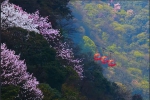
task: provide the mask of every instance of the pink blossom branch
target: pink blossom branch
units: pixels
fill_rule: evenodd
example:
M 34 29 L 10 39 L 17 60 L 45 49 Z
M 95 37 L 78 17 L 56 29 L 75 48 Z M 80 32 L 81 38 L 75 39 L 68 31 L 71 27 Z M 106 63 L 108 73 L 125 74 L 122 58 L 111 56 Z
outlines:
M 20 27 L 27 30 L 36 32 L 40 34 L 49 42 L 51 47 L 54 47 L 57 53 L 57 57 L 61 57 L 63 61 L 63 59 L 67 60 L 69 65 L 73 66 L 75 71 L 78 73 L 81 78 L 83 77 L 82 72 L 83 72 L 82 67 L 83 66 L 79 64 L 80 60 L 78 60 L 78 63 L 74 61 L 76 61 L 73 55 L 72 49 L 68 49 L 66 46 L 68 45 L 65 43 L 58 42 L 61 37 L 58 30 L 53 29 L 51 24 L 52 23 L 48 22 L 48 17 L 46 17 L 44 18 L 39 16 L 39 12 L 37 10 L 36 12 L 32 14 L 28 14 L 27 12 L 23 11 L 21 7 L 9 3 L 8 0 L 7 0 L 1 4 L 1 10 L 2 8 L 1 17 L 2 28 L 12 27 L 17 26 L 15 27 Z
M 61 57 L 62 59 L 63 60 L 68 62 L 67 65 L 75 67 L 74 68 L 74 69 L 78 74 L 81 79 L 83 78 L 83 73 L 82 75 L 83 71 L 83 65 L 79 64 L 83 61 L 82 60 L 76 59 L 74 57 L 74 52 L 73 54 L 72 49 L 68 49 L 69 47 L 70 46 L 65 43 L 67 42 L 63 43 L 59 42 L 58 44 L 59 44 L 57 47 L 53 47 L 56 49 L 57 57 Z
M 25 92 L 21 91 L 22 98 L 26 99 L 27 100 L 31 100 L 35 99 L 42 100 L 43 96 L 42 92 L 37 88 L 38 83 L 39 84 L 37 80 L 36 82 L 36 78 L 31 75 L 25 71 L 27 71 L 26 63 L 25 65 L 24 61 L 18 59 L 21 57 L 19 55 L 15 55 L 15 51 L 8 50 L 5 44 L 1 44 L 1 83 L 2 87 L 4 85 L 12 85 L 19 86 L 21 89 L 25 90 L 23 91 Z M 32 94 L 32 97 L 29 96 L 25 97 L 28 94 Z M 31 98 L 33 99 L 28 99 Z

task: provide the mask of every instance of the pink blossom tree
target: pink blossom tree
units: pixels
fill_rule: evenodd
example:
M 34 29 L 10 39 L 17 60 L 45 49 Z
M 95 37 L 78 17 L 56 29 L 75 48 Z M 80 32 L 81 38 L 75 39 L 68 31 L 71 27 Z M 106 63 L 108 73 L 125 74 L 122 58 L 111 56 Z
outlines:
M 57 54 L 57 57 L 61 57 L 62 60 L 66 60 L 68 62 L 67 65 L 69 65 L 73 67 L 74 69 L 82 79 L 83 77 L 82 73 L 83 71 L 82 64 L 79 64 L 83 61 L 74 58 L 72 50 L 68 48 L 66 43 L 59 42 L 61 37 L 59 33 L 59 30 L 53 29 L 51 24 L 52 23 L 48 22 L 48 17 L 40 17 L 38 11 L 34 12 L 36 13 L 30 14 L 22 10 L 22 8 L 13 4 L 11 4 L 6 0 L 1 5 L 1 23 L 2 23 L 1 27 L 7 29 L 9 27 L 20 27 L 29 31 L 33 31 L 38 33 L 42 35 L 47 40 L 50 45 L 50 47 L 52 47 L 56 50 Z
M 114 11 L 117 11 L 121 9 L 121 5 L 119 3 L 115 3 L 117 4 L 114 4 Z
M 54 43 L 54 40 L 58 40 L 58 37 L 60 37 L 59 31 L 52 28 L 51 23 L 48 22 L 48 17 L 46 17 L 44 18 L 39 16 L 39 11 L 34 12 L 36 13 L 30 14 L 22 10 L 22 8 L 13 4 L 9 3 L 8 0 L 7 0 L 1 4 L 1 24 L 2 22 L 1 26 L 3 29 L 7 29 L 9 27 L 20 27 L 29 31 L 33 31 L 39 34 L 41 34 L 49 41 L 53 41 Z
M 40 32 L 36 29 L 37 25 L 32 23 L 33 21 L 33 19 L 31 19 L 27 18 L 31 15 L 29 14 L 27 14 L 24 10 L 23 12 L 22 8 L 13 4 L 10 4 L 8 1 L 10 0 L 4 0 L 6 1 L 2 2 L 1 7 L 1 26 L 4 30 L 5 29 L 9 27 L 15 27 L 13 26 L 18 27 L 20 27 L 24 29 L 26 29 L 31 31 Z
M 38 83 L 39 84 L 37 80 L 36 82 L 36 78 L 31 75 L 27 72 L 27 68 L 25 63 L 23 62 L 25 61 L 19 60 L 20 56 L 19 55 L 15 55 L 15 51 L 8 50 L 5 44 L 1 44 L 1 84 L 2 86 L 9 85 L 19 86 L 20 88 L 20 94 L 19 92 L 18 97 L 24 100 L 42 100 L 43 96 L 42 92 L 37 88 Z
M 69 49 L 69 46 L 66 42 L 64 43 L 59 42 L 57 47 L 54 47 L 56 51 L 57 57 L 59 58 L 60 57 L 62 61 L 67 62 L 66 65 L 69 66 L 73 66 L 75 71 L 76 71 L 81 79 L 83 78 L 83 74 L 81 73 L 83 73 L 83 69 L 82 66 L 84 65 L 80 64 L 82 61 L 82 59 L 75 59 L 74 54 L 72 51 L 72 49 Z

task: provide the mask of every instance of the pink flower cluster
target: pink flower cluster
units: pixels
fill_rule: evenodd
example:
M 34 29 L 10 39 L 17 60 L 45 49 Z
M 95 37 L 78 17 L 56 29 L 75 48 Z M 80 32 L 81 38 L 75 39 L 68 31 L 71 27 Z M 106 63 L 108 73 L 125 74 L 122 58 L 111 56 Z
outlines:
M 37 25 L 33 23 L 33 19 L 30 19 L 27 17 L 31 15 L 22 10 L 22 8 L 13 4 L 8 3 L 8 0 L 7 0 L 5 1 L 1 4 L 1 26 L 3 29 L 7 29 L 9 27 L 15 27 L 13 26 L 18 27 L 23 27 L 21 28 L 26 29 L 32 31 L 39 32 L 37 28 L 38 25 Z
M 115 3 L 117 4 L 114 4 L 114 11 L 117 11 L 121 9 L 121 5 L 119 3 Z
M 83 78 L 83 66 L 84 64 L 81 65 L 80 62 L 82 62 L 82 60 L 76 59 L 75 60 L 71 60 L 71 62 L 72 62 L 74 66 L 74 70 L 77 72 L 81 79 Z
M 82 67 L 83 65 L 80 64 L 81 60 L 78 60 L 78 64 L 77 62 L 74 58 L 72 50 L 67 48 L 66 45 L 68 44 L 60 42 L 59 43 L 59 38 L 61 38 L 61 37 L 58 30 L 53 29 L 51 24 L 52 23 L 48 22 L 48 17 L 46 17 L 44 18 L 39 16 L 39 12 L 38 11 L 33 14 L 28 14 L 27 12 L 23 11 L 21 7 L 9 3 L 8 0 L 7 0 L 1 4 L 1 11 L 2 9 L 1 16 L 2 16 L 1 18 L 2 28 L 12 27 L 17 26 L 15 27 L 20 27 L 27 30 L 36 32 L 40 34 L 49 42 L 51 47 L 55 47 L 53 48 L 56 49 L 57 53 L 57 57 L 61 57 L 63 61 L 63 59 L 67 60 L 70 65 L 74 67 L 74 69 L 82 79 L 83 76 L 82 73 L 83 72 Z
M 30 15 L 29 18 L 29 19 L 33 19 L 33 22 L 32 23 L 39 26 L 36 28 L 40 31 L 38 32 L 43 35 L 45 39 L 49 41 L 49 42 L 53 42 L 57 40 L 58 40 L 58 39 L 60 36 L 59 31 L 55 29 L 53 29 L 50 22 L 48 22 L 48 17 L 43 18 L 45 17 L 40 17 L 39 15 L 39 11 L 34 12 L 36 13 Z
M 30 14 L 22 10 L 22 8 L 13 4 L 9 4 L 8 0 L 4 2 L 1 5 L 1 12 L 2 10 L 1 15 L 1 27 L 5 29 L 9 27 L 20 27 L 24 29 L 28 29 L 27 30 L 36 32 L 42 34 L 46 39 L 50 41 L 53 41 L 57 38 L 55 37 L 60 37 L 59 31 L 58 30 L 54 30 L 51 25 L 52 24 L 48 22 L 48 17 L 41 17 L 40 18 L 39 13 L 38 11 L 34 12 L 36 13 Z
M 43 96 L 42 92 L 37 88 L 38 83 L 39 84 L 37 80 L 36 82 L 36 78 L 31 75 L 25 71 L 27 71 L 26 63 L 25 65 L 24 61 L 18 59 L 21 57 L 19 55 L 15 55 L 15 51 L 8 50 L 5 44 L 1 44 L 1 85 L 13 85 L 18 86 L 22 89 L 24 90 L 24 92 L 22 91 L 21 92 L 23 96 L 26 96 L 26 94 L 32 94 L 32 98 L 33 99 L 28 99 L 31 98 L 31 97 L 27 96 L 26 98 L 28 98 L 25 100 L 32 100 L 35 99 L 33 100 L 39 99 L 37 100 L 42 100 Z
M 83 61 L 80 59 L 75 59 L 74 56 L 74 52 L 73 54 L 72 49 L 68 49 L 69 47 L 70 46 L 65 43 L 67 42 L 63 43 L 59 42 L 58 44 L 60 44 L 56 47 L 53 47 L 56 49 L 57 57 L 61 57 L 61 59 L 68 62 L 67 65 L 75 67 L 74 68 L 74 69 L 78 74 L 81 79 L 83 78 L 83 74 L 81 73 L 83 73 L 83 69 L 82 66 L 84 65 L 79 64 Z

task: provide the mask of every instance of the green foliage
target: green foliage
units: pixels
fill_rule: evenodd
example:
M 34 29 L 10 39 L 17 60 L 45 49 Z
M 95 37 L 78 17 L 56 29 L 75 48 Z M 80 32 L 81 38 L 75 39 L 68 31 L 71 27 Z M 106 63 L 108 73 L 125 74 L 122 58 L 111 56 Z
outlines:
M 122 84 L 128 85 L 128 82 L 132 80 L 132 78 L 142 78 L 144 74 L 145 75 L 148 75 L 147 68 L 148 70 L 148 59 L 147 55 L 149 51 L 148 46 L 149 48 L 149 43 L 148 38 L 149 30 L 148 26 L 149 26 L 148 4 L 148 2 L 138 1 L 132 2 L 134 1 L 120 1 L 121 6 L 121 10 L 114 12 L 112 3 L 109 7 L 107 4 L 109 2 L 101 1 L 90 1 L 82 3 L 81 3 L 79 12 L 84 12 L 82 19 L 77 19 L 88 23 L 84 23 L 82 24 L 87 24 L 89 28 L 87 29 L 89 33 L 85 34 L 94 41 L 93 42 L 97 43 L 101 46 L 103 46 L 109 50 L 115 51 L 114 55 L 115 59 L 117 62 L 117 66 L 115 69 L 115 74 L 107 76 L 112 76 L 108 79 L 115 81 L 118 81 L 124 83 Z M 130 15 L 126 14 L 128 10 L 133 10 L 133 13 Z M 132 91 L 138 90 L 138 87 L 134 86 L 132 86 L 136 89 Z M 132 68 L 136 68 L 133 70 L 128 68 L 132 67 Z M 142 95 L 143 97 L 147 95 L 143 93 Z M 122 79 L 127 78 L 127 81 Z M 146 91 L 147 89 L 146 90 L 142 89 L 141 91 Z M 136 73 L 135 69 L 138 69 Z M 108 74 L 107 71 L 106 69 L 106 74 Z M 88 95 L 93 95 L 89 93 Z M 120 71 L 120 73 L 118 72 L 116 71 Z M 114 77 L 114 79 L 110 78 Z M 98 11 L 97 13 L 95 12 Z
M 124 97 L 126 96 L 126 98 L 131 98 L 130 97 L 130 93 L 127 87 L 123 84 L 119 82 L 115 82 L 119 87 L 119 92 L 124 95 Z M 122 98 L 122 99 L 126 99 L 124 98 Z
M 145 29 L 141 27 L 146 26 L 146 22 L 147 23 L 149 18 L 148 15 L 148 9 L 141 9 L 138 14 L 137 13 L 131 21 L 131 24 L 135 26 L 139 31 L 140 29 L 140 32 L 144 32 L 145 30 Z M 138 31 L 137 30 L 137 32 L 138 32 Z
M 96 46 L 94 42 L 87 36 L 83 36 L 84 44 L 84 51 L 87 52 L 92 52 L 94 54 L 96 51 Z
M 60 91 L 61 90 L 61 86 L 65 81 L 67 77 L 67 69 L 66 69 L 60 65 L 58 61 L 54 61 L 56 62 L 51 62 L 48 64 L 42 67 L 36 68 L 38 67 L 36 67 L 30 70 L 33 72 L 34 69 L 34 76 L 36 76 L 39 81 L 43 83 L 47 83 L 53 88 L 55 88 Z
M 136 68 L 128 68 L 127 70 L 130 74 L 137 75 L 141 75 L 142 73 L 142 71 L 140 69 Z
M 133 55 L 136 57 L 143 57 L 143 53 L 137 50 L 135 51 L 134 51 Z
M 92 10 L 93 8 L 92 3 L 87 4 L 84 8 L 86 10 Z
M 126 18 L 127 12 L 125 10 L 121 9 L 118 13 L 117 11 L 117 17 L 121 19 L 123 19 L 123 23 L 124 21 L 125 16 Z
M 128 24 L 124 24 L 123 26 L 125 29 L 127 34 L 130 34 L 135 32 L 135 30 L 134 26 Z M 131 33 L 128 33 L 129 32 Z
M 146 80 L 142 80 L 140 83 L 141 86 L 140 87 L 144 89 L 149 89 L 149 85 L 150 83 Z
M 54 55 L 55 56 L 56 54 L 54 50 L 50 48 L 48 43 L 47 42 L 43 37 L 43 36 L 33 32 L 29 32 L 23 29 L 19 28 L 10 28 L 8 29 L 6 30 L 8 31 L 2 30 L 2 37 L 3 37 L 1 42 L 6 44 L 8 47 L 8 48 L 16 51 L 16 54 L 20 54 L 21 52 L 21 59 L 25 59 L 27 64 L 32 65 L 38 65 L 42 66 L 43 64 L 48 62 L 56 60 L 55 59 Z
M 91 18 L 95 16 L 98 12 L 98 10 L 93 8 L 93 4 L 91 3 L 89 4 L 88 4 L 83 8 L 88 11 L 87 15 Z
M 107 47 L 108 50 L 115 51 L 117 50 L 116 44 L 112 44 L 112 45 Z
M 2 86 L 1 91 L 2 96 L 1 94 L 1 96 L 2 100 L 15 100 L 15 96 L 16 98 L 18 94 L 20 89 L 18 86 L 14 86 L 11 85 L 7 86 Z
M 103 9 L 103 5 L 101 4 L 97 4 L 97 6 L 100 10 Z
M 88 3 L 88 4 L 85 4 L 85 6 L 84 6 L 84 10 L 88 11 L 86 12 L 88 18 L 93 18 L 94 17 L 95 18 L 98 15 L 98 13 L 103 14 L 103 13 L 106 14 L 106 16 L 101 16 L 101 17 L 106 17 L 107 19 L 108 17 L 106 17 L 106 16 L 110 16 L 113 13 L 111 12 L 111 8 L 108 6 L 104 4 Z M 111 13 L 111 14 L 110 13 Z M 108 15 L 107 15 L 108 14 Z
M 68 84 L 63 84 L 62 89 L 63 97 L 59 100 L 87 100 L 87 99 L 85 96 L 81 96 L 79 90 L 78 90 L 75 88 L 71 86 L 66 85 Z
M 58 90 L 54 89 L 53 89 L 48 85 L 50 84 L 40 83 L 38 86 L 38 88 L 42 91 L 44 96 L 43 100 L 59 100 L 59 99 L 61 96 L 60 92 Z
M 112 25 L 114 29 L 114 32 L 115 30 L 118 34 L 121 33 L 125 33 L 125 29 L 124 29 L 123 25 L 122 25 L 117 22 L 113 22 Z
M 108 34 L 105 32 L 103 32 L 102 35 L 102 39 L 105 41 L 109 40 L 108 39 Z
M 63 85 L 62 83 L 61 93 L 62 91 L 62 96 L 61 100 L 86 100 L 86 97 L 82 95 L 81 94 L 79 90 L 79 84 L 78 86 L 80 79 L 78 75 L 73 69 L 72 67 L 66 67 L 66 68 L 68 71 L 68 76 L 67 74 L 68 77 L 65 83 Z
M 148 35 L 146 32 L 143 32 L 139 34 L 136 36 L 137 40 L 138 38 L 137 43 L 141 45 L 143 44 L 147 44 L 148 42 L 147 43 Z
M 137 35 L 138 40 L 139 39 L 147 38 L 146 35 L 146 34 L 147 33 L 143 32 Z

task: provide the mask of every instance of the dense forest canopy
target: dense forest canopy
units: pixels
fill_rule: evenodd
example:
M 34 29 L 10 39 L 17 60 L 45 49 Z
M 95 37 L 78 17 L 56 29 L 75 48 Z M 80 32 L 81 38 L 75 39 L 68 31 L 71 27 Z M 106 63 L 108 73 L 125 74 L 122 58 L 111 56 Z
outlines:
M 148 26 L 149 20 L 149 2 L 147 1 L 114 1 L 110 2 L 102 1 L 77 1 L 75 2 L 71 2 L 71 8 L 73 12 L 74 18 L 78 22 L 77 25 L 74 25 L 78 28 L 78 32 L 80 35 L 80 37 L 87 37 L 94 42 L 97 47 L 97 48 L 102 55 L 108 55 L 110 50 L 114 52 L 112 56 L 117 62 L 117 67 L 115 68 L 111 68 L 109 69 L 104 67 L 104 71 L 103 73 L 105 77 L 114 82 L 118 82 L 122 83 L 131 89 L 133 93 L 140 93 L 145 97 L 144 99 L 148 98 L 149 90 L 149 68 L 148 64 L 149 60 L 148 54 L 149 56 L 149 24 Z M 84 39 L 80 38 L 80 42 L 78 39 L 78 44 L 79 42 L 82 48 L 83 46 L 83 50 L 85 49 L 84 45 Z M 104 52 L 102 52 L 102 50 L 103 46 L 104 47 L 108 50 Z M 115 7 L 115 5 L 119 5 L 119 8 Z M 91 47 L 91 53 L 92 51 L 92 47 Z
M 148 64 L 149 58 L 148 59 L 149 48 L 148 50 L 149 42 L 149 14 L 148 16 L 149 8 L 147 1 L 103 1 L 87 1 L 53 0 L 3 0 L 1 6 L 1 55 L 1 67 L 2 71 L 1 76 L 1 96 L 2 100 L 77 100 L 148 100 L 149 93 L 148 88 L 149 88 L 148 71 L 149 68 Z M 94 61 L 93 56 L 96 52 L 100 52 L 101 55 L 108 55 L 109 50 L 113 51 L 112 57 L 116 60 L 117 66 L 113 68 L 110 68 L 106 65 L 104 65 L 99 62 Z M 105 47 L 108 51 L 102 51 L 101 47 Z

